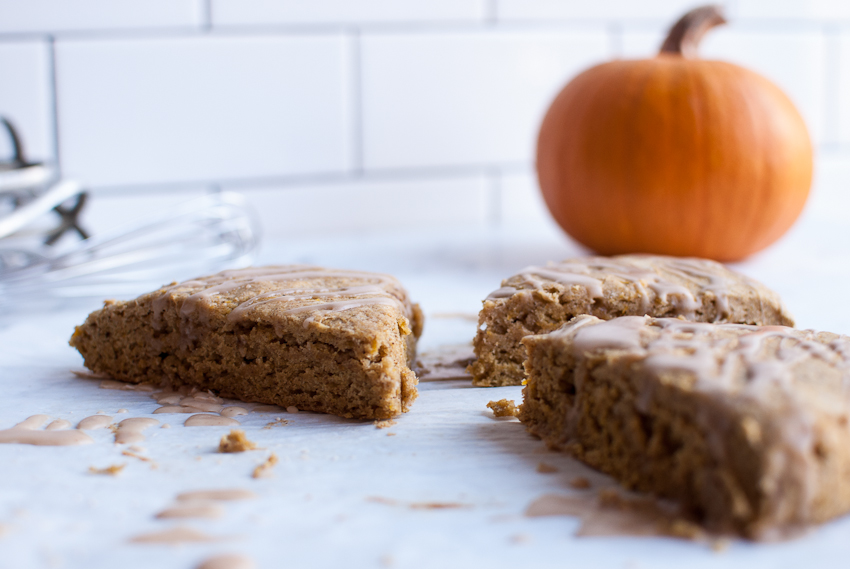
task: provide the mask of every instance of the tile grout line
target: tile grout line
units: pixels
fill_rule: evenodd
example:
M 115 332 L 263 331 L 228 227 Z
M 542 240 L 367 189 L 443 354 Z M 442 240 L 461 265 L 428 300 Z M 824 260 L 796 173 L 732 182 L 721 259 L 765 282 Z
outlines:
M 202 20 L 200 25 L 202 31 L 207 32 L 211 31 L 213 26 L 213 19 L 212 15 L 213 11 L 212 6 L 212 0 L 201 0 L 201 9 L 202 13 L 201 16 Z
M 349 137 L 351 147 L 349 151 L 350 168 L 355 175 L 362 176 L 364 168 L 363 102 L 362 89 L 362 54 L 360 29 L 354 28 L 348 32 L 348 72 L 347 77 L 349 85 L 349 102 L 348 100 L 350 127 L 351 131 Z
M 622 58 L 623 56 L 624 30 L 621 22 L 610 22 L 606 28 L 606 34 L 608 37 L 608 48 L 610 51 L 610 57 L 616 59 Z
M 56 42 L 54 36 L 47 36 L 49 59 L 49 82 L 50 110 L 53 130 L 52 143 L 54 158 L 55 169 L 58 177 L 62 176 L 62 166 L 60 149 L 59 105 L 59 101 L 56 58 Z
M 824 57 L 824 79 L 823 83 L 824 91 L 824 108 L 820 118 L 824 124 L 823 140 L 814 142 L 819 142 L 823 145 L 837 145 L 840 140 L 841 103 L 840 98 L 840 74 L 841 68 L 840 39 L 840 31 L 832 26 L 826 26 L 823 31 L 825 52 Z
M 492 227 L 497 227 L 503 224 L 502 189 L 502 172 L 497 168 L 489 168 L 485 174 L 489 182 L 487 210 L 486 215 L 488 225 Z

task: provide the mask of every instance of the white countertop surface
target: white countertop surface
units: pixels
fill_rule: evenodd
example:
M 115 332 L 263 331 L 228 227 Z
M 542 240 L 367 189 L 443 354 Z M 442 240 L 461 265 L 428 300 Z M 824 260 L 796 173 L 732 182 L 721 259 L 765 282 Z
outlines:
M 123 455 L 108 429 L 89 432 L 96 443 L 74 447 L 0 446 L 0 568 L 44 567 L 127 568 L 134 567 L 191 568 L 214 553 L 238 552 L 253 558 L 259 567 L 684 567 L 789 567 L 838 565 L 850 557 L 850 517 L 830 523 L 797 540 L 773 545 L 735 541 L 719 554 L 704 544 L 663 538 L 573 537 L 579 521 L 568 516 L 527 518 L 522 513 L 534 499 L 546 493 L 571 493 L 568 480 L 581 473 L 598 485 L 607 480 L 565 456 L 548 451 L 515 420 L 495 420 L 484 405 L 492 399 L 521 399 L 519 387 L 477 389 L 462 381 L 423 382 L 414 408 L 386 430 L 372 424 L 316 414 L 253 413 L 238 418 L 250 439 L 265 449 L 227 456 L 214 452 L 226 427 L 182 427 L 186 415 L 150 415 L 159 406 L 147 393 L 100 389 L 98 381 L 78 379 L 69 370 L 81 368 L 81 357 L 66 344 L 72 330 L 98 302 L 90 302 L 57 311 L 0 316 L 0 428 L 7 428 L 33 414 L 42 413 L 74 423 L 101 410 L 117 419 L 151 416 L 173 427 L 149 429 L 141 446 L 157 466 Z M 305 262 L 394 273 L 427 312 L 421 350 L 471 340 L 476 325 L 468 319 L 444 317 L 450 313 L 476 314 L 482 298 L 504 278 L 526 265 L 573 256 L 582 252 L 549 226 L 488 230 L 450 229 L 266 244 L 258 263 Z M 850 275 L 850 227 L 830 203 L 814 200 L 801 221 L 778 245 L 736 267 L 780 292 L 801 326 L 850 333 L 850 305 L 845 298 Z M 218 520 L 158 520 L 153 516 L 170 504 L 179 492 L 211 488 L 246 488 L 257 494 L 257 499 L 222 504 L 226 514 Z M 184 525 L 227 540 L 176 546 L 129 544 L 131 536 Z M 270 478 L 253 480 L 250 471 L 273 451 L 281 459 Z M 92 475 L 88 468 L 127 464 L 119 476 Z M 423 509 L 409 507 L 424 502 L 462 504 L 461 508 Z M 535 470 L 541 460 L 560 469 L 546 475 Z M 288 425 L 262 429 L 278 416 L 290 420 Z

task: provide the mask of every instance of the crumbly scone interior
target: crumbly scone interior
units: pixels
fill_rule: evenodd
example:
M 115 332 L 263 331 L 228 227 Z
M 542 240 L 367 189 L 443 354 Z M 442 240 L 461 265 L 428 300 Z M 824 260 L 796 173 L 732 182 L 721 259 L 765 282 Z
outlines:
M 658 317 L 682 317 L 692 321 L 793 325 L 793 320 L 776 294 L 757 282 L 729 270 L 718 263 L 699 259 L 681 259 L 659 256 L 626 255 L 617 257 L 592 257 L 567 261 L 542 267 L 530 267 L 508 279 L 484 301 L 474 342 L 477 360 L 470 368 L 474 384 L 480 386 L 518 385 L 525 376 L 522 364 L 526 354 L 520 343 L 525 336 L 552 331 L 577 315 L 589 314 L 605 320 L 626 315 L 648 315 Z
M 850 510 L 850 432 L 847 425 L 850 402 L 843 384 L 848 380 L 850 339 L 830 334 L 807 333 L 785 328 L 679 323 L 679 333 L 658 332 L 655 322 L 636 324 L 630 333 L 622 326 L 599 327 L 597 318 L 579 316 L 571 325 L 587 323 L 589 334 L 600 349 L 576 350 L 575 331 L 559 336 L 559 332 L 526 338 L 529 379 L 519 417 L 531 431 L 554 448 L 565 450 L 590 465 L 614 476 L 627 487 L 675 499 L 690 513 L 714 529 L 767 538 L 804 524 L 826 520 Z M 694 350 L 694 342 L 705 344 Z

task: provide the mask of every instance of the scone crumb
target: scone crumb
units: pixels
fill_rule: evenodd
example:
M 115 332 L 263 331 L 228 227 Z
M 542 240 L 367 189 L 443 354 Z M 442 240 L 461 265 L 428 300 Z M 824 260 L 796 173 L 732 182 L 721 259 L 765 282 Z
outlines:
M 518 409 L 514 401 L 505 399 L 502 399 L 498 401 L 490 401 L 486 406 L 493 411 L 494 417 L 500 418 L 501 417 L 516 417 L 518 414 Z
M 276 420 L 268 423 L 262 428 L 265 429 L 270 429 L 277 426 L 283 426 L 288 424 L 287 420 L 281 418 L 277 418 Z
M 387 436 L 396 436 L 397 433 L 393 432 L 389 432 L 388 431 Z
M 536 469 L 537 473 L 553 473 L 558 472 L 558 468 L 550 464 L 542 462 L 539 462 Z
M 667 532 L 666 533 L 673 537 L 691 540 L 696 540 L 702 537 L 705 533 L 703 529 L 698 525 L 690 521 L 680 518 L 672 521 L 667 528 Z
M 103 468 L 97 468 L 93 466 L 89 467 L 89 471 L 91 474 L 106 475 L 116 476 L 125 468 L 126 464 L 116 464 L 118 465 L 113 465 Z
M 278 458 L 275 453 L 271 453 L 265 462 L 257 466 L 253 471 L 252 478 L 262 478 L 271 476 L 271 472 L 273 468 L 278 462 Z
M 728 548 L 730 543 L 728 539 L 723 538 L 713 539 L 711 543 L 711 548 L 714 552 L 719 553 L 724 552 Z
M 591 487 L 591 483 L 586 477 L 582 476 L 577 476 L 570 480 L 569 485 L 576 489 L 587 489 Z
M 285 408 L 288 413 L 298 413 L 299 411 L 299 409 L 297 407 L 293 406 L 289 406 Z
M 153 462 L 151 458 L 136 453 L 129 450 L 122 451 L 122 455 L 138 459 L 145 462 Z
M 377 429 L 383 429 L 391 427 L 397 424 L 395 420 L 378 420 L 380 421 L 375 421 L 374 423 Z
M 218 452 L 223 453 L 237 453 L 257 449 L 257 444 L 249 440 L 243 430 L 233 429 L 226 435 L 222 436 L 219 445 Z

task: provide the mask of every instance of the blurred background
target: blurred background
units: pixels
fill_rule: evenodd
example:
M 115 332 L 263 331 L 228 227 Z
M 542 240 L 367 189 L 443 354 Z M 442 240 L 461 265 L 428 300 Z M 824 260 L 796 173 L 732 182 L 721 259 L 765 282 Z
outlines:
M 552 224 L 537 191 L 533 162 L 536 131 L 550 100 L 571 77 L 586 67 L 609 59 L 653 56 L 669 26 L 696 2 L 687 0 L 309 0 L 0 0 L 0 113 L 17 125 L 29 159 L 55 163 L 63 177 L 79 180 L 91 194 L 82 217 L 84 225 L 96 234 L 202 194 L 239 191 L 259 213 L 266 239 L 299 235 L 355 234 L 423 226 L 496 227 L 513 224 Z M 702 43 L 702 56 L 736 62 L 766 75 L 786 91 L 805 117 L 817 150 L 816 192 L 844 195 L 843 181 L 850 149 L 850 2 L 839 0 L 736 0 L 724 3 L 730 24 L 712 31 Z M 822 200 L 824 216 L 844 215 L 831 200 Z M 10 154 L 8 142 L 0 136 L 0 158 Z

